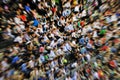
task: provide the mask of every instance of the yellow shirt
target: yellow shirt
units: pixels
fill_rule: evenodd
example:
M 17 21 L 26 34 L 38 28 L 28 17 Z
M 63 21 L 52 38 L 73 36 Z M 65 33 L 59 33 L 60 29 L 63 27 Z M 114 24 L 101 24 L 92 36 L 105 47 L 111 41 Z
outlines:
M 77 0 L 73 0 L 73 5 L 77 5 L 78 4 Z

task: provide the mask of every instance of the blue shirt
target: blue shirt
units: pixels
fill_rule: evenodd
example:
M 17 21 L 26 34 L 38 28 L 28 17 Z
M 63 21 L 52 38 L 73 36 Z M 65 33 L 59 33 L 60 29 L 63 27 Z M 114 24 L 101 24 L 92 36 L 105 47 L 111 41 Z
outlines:
M 88 49 L 92 48 L 92 45 L 90 43 L 87 43 L 87 48 L 90 48 Z
M 87 51 L 85 47 L 81 48 L 81 52 L 80 50 L 81 54 L 87 53 Z
M 89 42 L 89 38 L 87 36 L 85 39 L 86 42 Z
M 80 38 L 79 41 L 80 44 L 84 44 L 85 43 L 85 39 L 84 38 Z
M 72 78 L 72 80 L 77 80 L 77 73 L 75 71 Z
M 13 75 L 14 74 L 14 70 L 13 69 L 9 71 L 7 75 L 7 77 L 9 77 Z
M 21 66 L 21 70 L 23 71 L 27 71 L 27 69 L 26 65 L 27 67 L 26 63 L 23 63 Z
M 43 63 L 45 60 L 45 59 L 43 55 L 40 55 L 40 59 Z
M 120 15 L 120 13 L 116 13 L 116 16 L 119 17 Z
M 112 53 L 116 53 L 117 51 L 118 50 L 114 47 L 111 47 L 111 51 Z
M 20 58 L 17 56 L 13 58 L 12 63 L 17 63 L 15 62 L 19 61 Z
M 33 27 L 34 26 L 38 26 L 39 23 L 38 20 L 34 19 Z
M 25 6 L 25 10 L 28 12 L 31 10 L 29 6 Z

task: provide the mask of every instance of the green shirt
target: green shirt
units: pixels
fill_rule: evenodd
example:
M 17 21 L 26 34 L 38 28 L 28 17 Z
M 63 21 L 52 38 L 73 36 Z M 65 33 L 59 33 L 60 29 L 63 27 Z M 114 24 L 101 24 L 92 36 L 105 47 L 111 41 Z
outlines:
M 80 22 L 78 22 L 78 27 L 80 27 Z
M 101 30 L 100 33 L 102 35 L 104 35 L 106 32 L 106 30 Z
M 54 2 L 59 4 L 59 0 L 54 0 L 56 1 Z
M 44 56 L 45 60 L 48 60 L 48 56 L 46 55 Z

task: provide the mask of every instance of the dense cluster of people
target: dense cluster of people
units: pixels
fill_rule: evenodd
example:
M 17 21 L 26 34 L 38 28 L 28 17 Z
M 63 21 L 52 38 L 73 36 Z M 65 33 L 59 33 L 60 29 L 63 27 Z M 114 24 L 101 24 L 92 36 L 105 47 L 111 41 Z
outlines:
M 0 51 L 0 80 L 65 80 L 115 80 L 120 79 L 119 73 L 120 73 L 120 28 L 120 2 L 119 0 L 113 1 L 115 0 L 13 0 L 14 4 L 11 0 L 4 0 L 0 7 L 0 41 L 8 40 L 12 38 L 14 44 L 9 46 L 4 49 L 4 51 Z M 92 60 L 93 57 L 96 60 Z M 76 70 L 73 72 L 74 69 L 78 69 Z M 79 66 L 84 65 L 81 67 Z

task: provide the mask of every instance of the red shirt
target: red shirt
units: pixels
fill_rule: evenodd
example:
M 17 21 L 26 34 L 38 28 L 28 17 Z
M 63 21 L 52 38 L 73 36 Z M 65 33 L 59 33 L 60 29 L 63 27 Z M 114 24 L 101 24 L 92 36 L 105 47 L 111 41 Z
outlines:
M 109 62 L 109 65 L 114 68 L 116 67 L 116 65 L 114 61 L 115 60 L 113 60 Z
M 116 43 L 120 43 L 120 40 L 118 39 L 114 39 L 114 41 L 112 42 Z
M 80 24 L 82 27 L 86 24 L 85 23 L 84 21 L 81 21 Z
M 92 70 L 88 69 L 85 71 L 89 74 L 92 72 L 90 71 Z
M 106 38 L 102 38 L 101 40 L 103 45 L 106 41 Z
M 106 51 L 109 47 L 108 46 L 104 46 L 100 49 L 103 51 Z
M 55 13 L 56 12 L 56 8 L 52 8 L 52 12 Z
M 92 40 L 91 39 L 89 43 L 92 45 L 93 45 L 94 41 Z
M 39 52 L 44 52 L 44 47 L 40 47 L 39 50 Z
M 27 20 L 25 15 L 21 15 L 20 17 L 22 21 L 26 21 Z

